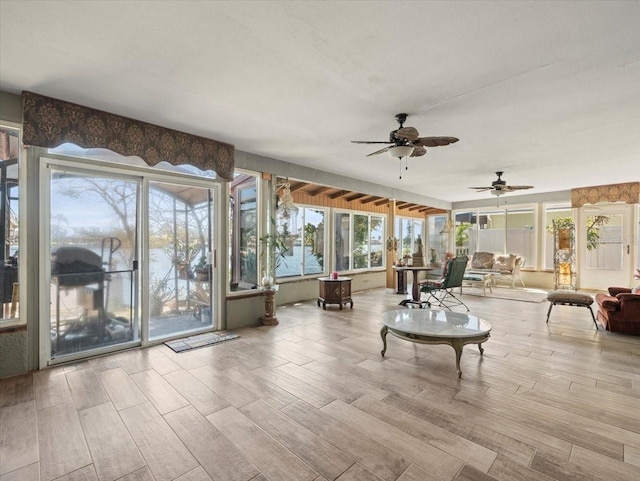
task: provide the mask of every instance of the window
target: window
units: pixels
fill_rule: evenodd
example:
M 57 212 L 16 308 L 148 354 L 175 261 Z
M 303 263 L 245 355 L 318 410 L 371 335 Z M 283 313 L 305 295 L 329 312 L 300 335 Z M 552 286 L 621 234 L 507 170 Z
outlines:
M 588 215 L 586 219 L 586 225 L 582 228 L 586 230 L 587 250 L 585 260 L 585 269 L 610 270 L 622 270 L 624 265 L 625 245 L 628 241 L 624 242 L 623 235 L 624 230 L 623 227 L 624 218 L 622 214 L 594 212 L 594 215 Z
M 229 232 L 230 236 L 229 242 L 230 262 L 230 291 L 253 289 L 258 285 L 258 241 L 257 237 L 258 225 L 258 175 L 242 172 L 236 172 L 229 188 L 230 204 Z
M 502 209 L 496 210 L 479 211 L 477 218 L 478 220 L 477 225 L 478 229 L 476 230 L 477 236 L 477 251 L 501 253 L 505 252 L 505 232 L 506 224 L 505 211 Z
M 448 242 L 451 234 L 440 232 L 446 227 L 447 215 L 433 215 L 427 217 L 427 246 L 428 250 L 425 255 L 429 261 L 444 262 L 446 251 L 448 247 Z
M 355 213 L 335 212 L 334 219 L 335 267 L 336 271 L 363 269 L 385 266 L 384 257 L 383 241 L 385 234 L 385 217 L 364 213 Z
M 335 255 L 335 271 L 344 271 L 350 269 L 351 233 L 350 225 L 351 215 L 348 213 L 337 212 L 334 216 L 334 233 Z
M 397 254 L 400 257 L 410 256 L 417 251 L 416 241 L 419 237 L 422 243 L 423 227 L 424 223 L 423 220 L 410 218 L 396 217 L 395 226 L 395 236 L 400 239 L 401 251 Z
M 369 267 L 382 267 L 384 254 L 383 249 L 384 223 L 382 217 L 370 216 L 369 219 L 369 246 L 368 250 L 369 254 Z
M 461 212 L 455 213 L 455 237 L 456 255 L 462 254 L 471 256 L 476 252 L 511 253 L 523 256 L 525 260 L 525 267 L 536 267 L 536 248 L 535 225 L 536 212 L 534 206 L 499 208 L 484 210 Z
M 544 255 L 543 268 L 545 269 L 554 270 L 554 242 L 552 226 L 555 219 L 569 219 L 574 223 L 573 215 L 573 211 L 569 204 L 544 204 L 544 222 L 545 226 L 544 239 Z
M 522 208 L 520 209 L 507 209 L 506 230 L 506 253 L 515 253 L 524 257 L 525 262 L 524 267 L 534 268 L 536 266 L 535 225 L 535 210 L 532 208 Z
M 325 209 L 315 207 L 301 207 L 292 221 L 283 222 L 283 218 L 278 220 L 278 233 L 282 238 L 287 248 L 282 258 L 282 262 L 276 263 L 276 278 L 318 274 L 324 273 L 325 217 Z
M 0 316 L 0 321 L 19 318 L 18 285 L 19 229 L 19 199 L 20 195 L 18 174 L 19 168 L 19 129 L 0 125 L 0 191 L 1 195 L 0 214 L 2 221 L 0 225 L 0 236 L 3 247 L 0 253 L 0 294 L 2 298 L 2 312 Z
M 473 212 L 461 212 L 455 214 L 455 255 L 468 255 L 470 256 L 477 251 L 477 215 Z

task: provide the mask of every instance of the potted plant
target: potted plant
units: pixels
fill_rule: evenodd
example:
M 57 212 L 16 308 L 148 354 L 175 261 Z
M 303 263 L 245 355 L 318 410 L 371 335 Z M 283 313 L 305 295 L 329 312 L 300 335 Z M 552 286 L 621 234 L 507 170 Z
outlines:
M 587 231 L 587 241 L 586 248 L 590 251 L 595 249 L 598 247 L 600 240 L 600 228 L 609 222 L 610 220 L 609 216 L 596 215 L 587 217 L 587 223 L 586 227 Z M 574 227 L 574 221 L 572 217 L 556 218 L 556 225 L 558 229 L 569 229 Z M 553 224 L 549 224 L 547 227 L 547 231 L 551 233 L 553 232 L 554 228 Z
M 194 268 L 195 277 L 197 281 L 205 282 L 209 281 L 209 269 L 206 263 L 206 256 L 202 255 L 199 260 L 199 261 Z
M 193 241 L 188 244 L 180 238 L 177 238 L 174 244 L 164 249 L 168 252 L 174 251 L 172 259 L 173 263 L 176 267 L 178 278 L 183 279 L 193 279 L 193 273 L 191 265 L 200 250 L 199 244 L 197 240 Z
M 262 288 L 269 288 L 274 287 L 277 269 L 282 264 L 286 265 L 285 257 L 288 250 L 287 240 L 287 236 L 279 233 L 274 234 L 266 234 L 260 238 L 261 248 L 261 258 L 266 259 L 266 268 L 263 272 L 263 276 L 261 282 Z

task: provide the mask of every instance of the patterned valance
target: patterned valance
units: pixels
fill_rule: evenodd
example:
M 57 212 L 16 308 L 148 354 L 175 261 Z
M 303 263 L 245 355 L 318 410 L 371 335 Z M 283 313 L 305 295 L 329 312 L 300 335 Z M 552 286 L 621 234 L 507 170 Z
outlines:
M 126 156 L 140 156 L 147 164 L 152 166 L 162 161 L 166 161 L 174 165 L 189 164 L 204 170 L 214 170 L 219 177 L 228 180 L 233 179 L 234 163 L 234 146 L 228 144 L 158 126 L 98 110 L 28 92 L 23 92 L 23 144 L 49 148 L 53 148 L 67 142 L 72 143 L 84 148 L 105 148 Z
M 573 208 L 579 208 L 586 204 L 595 204 L 599 202 L 624 202 L 630 204 L 640 203 L 640 182 L 631 182 L 629 183 L 615 184 L 572 189 L 571 192 L 571 203 Z

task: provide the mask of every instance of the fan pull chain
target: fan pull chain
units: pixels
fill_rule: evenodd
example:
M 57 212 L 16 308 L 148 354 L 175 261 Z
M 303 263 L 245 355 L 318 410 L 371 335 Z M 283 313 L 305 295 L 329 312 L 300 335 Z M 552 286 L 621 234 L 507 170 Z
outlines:
M 400 173 L 399 178 L 401 181 L 402 177 L 402 160 L 401 158 L 399 163 L 400 169 Z

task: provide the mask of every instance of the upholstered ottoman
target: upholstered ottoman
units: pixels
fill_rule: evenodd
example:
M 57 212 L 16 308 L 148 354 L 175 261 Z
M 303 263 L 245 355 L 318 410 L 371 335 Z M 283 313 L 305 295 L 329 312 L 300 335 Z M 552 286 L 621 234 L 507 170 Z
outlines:
M 494 273 L 480 273 L 476 274 L 470 273 L 465 273 L 463 277 L 463 282 L 460 288 L 460 293 L 462 293 L 462 286 L 475 286 L 483 288 L 483 295 L 486 296 L 486 288 L 488 287 L 491 293 L 492 291 L 491 285 L 493 281 Z
M 550 303 L 546 321 L 548 324 L 550 315 L 553 305 L 562 305 L 582 307 L 586 307 L 590 312 L 596 329 L 599 329 L 594 315 L 591 306 L 594 300 L 590 295 L 569 291 L 553 291 L 548 294 L 547 299 Z

